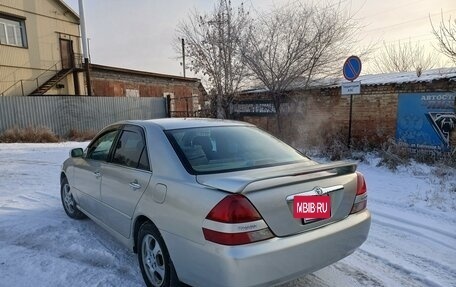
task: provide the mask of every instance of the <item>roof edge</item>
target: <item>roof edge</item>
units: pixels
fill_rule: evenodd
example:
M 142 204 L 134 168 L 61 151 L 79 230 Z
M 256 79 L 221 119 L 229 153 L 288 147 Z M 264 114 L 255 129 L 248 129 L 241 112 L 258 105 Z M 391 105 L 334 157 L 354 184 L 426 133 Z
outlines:
M 79 14 L 75 11 L 68 5 L 62 0 L 55 0 L 56 2 L 64 8 L 68 10 L 72 16 L 76 18 L 78 21 L 79 23 L 80 19 Z
M 197 82 L 201 82 L 200 79 L 196 78 L 191 78 L 174 75 L 157 73 L 150 72 L 137 70 L 109 66 L 96 64 L 91 63 L 90 65 L 92 69 L 97 69 L 102 70 L 113 71 L 123 73 L 133 74 L 145 76 L 149 76 L 161 78 L 173 79 L 182 81 Z

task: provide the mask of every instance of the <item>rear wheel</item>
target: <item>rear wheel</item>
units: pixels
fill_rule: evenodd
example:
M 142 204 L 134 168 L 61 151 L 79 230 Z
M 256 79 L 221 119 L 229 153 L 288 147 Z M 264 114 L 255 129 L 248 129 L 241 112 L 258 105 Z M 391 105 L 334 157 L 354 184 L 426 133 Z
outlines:
M 69 184 L 67 179 L 63 178 L 61 182 L 61 198 L 64 209 L 66 213 L 70 218 L 77 219 L 81 219 L 86 218 L 86 215 L 80 211 L 77 207 L 76 201 L 75 201 Z
M 180 284 L 173 266 L 167 249 L 163 239 L 158 230 L 152 223 L 146 221 L 140 228 L 137 241 L 138 251 L 138 259 L 143 278 L 147 286 L 152 287 L 167 287 L 180 286 Z

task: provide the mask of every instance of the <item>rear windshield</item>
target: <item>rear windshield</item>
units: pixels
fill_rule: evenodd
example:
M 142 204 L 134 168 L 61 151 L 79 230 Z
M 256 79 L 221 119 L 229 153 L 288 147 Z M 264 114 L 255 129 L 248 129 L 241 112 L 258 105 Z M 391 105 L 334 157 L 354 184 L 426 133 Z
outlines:
M 238 126 L 225 126 L 219 127 L 190 128 L 164 131 L 182 162 L 188 171 L 193 174 L 199 174 L 216 173 L 280 165 L 302 161 L 307 161 L 308 159 L 296 150 L 274 137 L 254 127 Z

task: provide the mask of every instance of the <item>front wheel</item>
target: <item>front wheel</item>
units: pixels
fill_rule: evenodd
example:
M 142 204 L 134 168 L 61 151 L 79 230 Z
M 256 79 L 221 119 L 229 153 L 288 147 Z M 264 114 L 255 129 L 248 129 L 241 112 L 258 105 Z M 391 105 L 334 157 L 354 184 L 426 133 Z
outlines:
M 157 228 L 151 222 L 145 222 L 140 228 L 137 241 L 138 251 L 138 259 L 143 278 L 147 286 L 152 287 L 167 287 L 180 286 L 178 279 L 165 244 Z
M 80 211 L 77 207 L 76 201 L 75 201 L 69 184 L 67 178 L 63 178 L 61 184 L 61 198 L 64 209 L 66 213 L 70 218 L 77 219 L 81 219 L 86 218 L 86 215 Z

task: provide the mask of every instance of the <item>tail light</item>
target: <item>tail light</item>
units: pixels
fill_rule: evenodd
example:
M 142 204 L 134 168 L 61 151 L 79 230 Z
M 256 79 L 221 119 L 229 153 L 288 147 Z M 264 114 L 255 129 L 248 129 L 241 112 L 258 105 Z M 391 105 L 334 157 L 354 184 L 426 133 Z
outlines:
M 367 205 L 367 186 L 364 177 L 361 172 L 356 172 L 357 178 L 357 187 L 355 200 L 350 213 L 353 214 L 365 209 Z
M 218 203 L 209 213 L 203 223 L 203 233 L 206 240 L 220 244 L 227 245 L 239 245 L 246 244 L 268 239 L 274 237 L 271 231 L 261 216 L 252 204 L 245 196 L 238 194 L 233 194 L 227 196 Z

